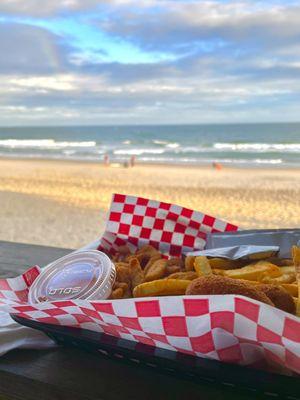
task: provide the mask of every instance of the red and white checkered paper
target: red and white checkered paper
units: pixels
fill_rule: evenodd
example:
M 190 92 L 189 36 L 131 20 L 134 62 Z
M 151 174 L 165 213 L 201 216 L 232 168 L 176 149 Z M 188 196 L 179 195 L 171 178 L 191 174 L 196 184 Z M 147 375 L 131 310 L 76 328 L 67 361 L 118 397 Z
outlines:
M 245 297 L 236 295 L 215 296 L 176 296 L 98 301 L 77 300 L 49 302 L 33 305 L 26 303 L 28 289 L 40 271 L 36 266 L 19 277 L 0 281 L 0 297 L 1 309 L 28 319 L 51 324 L 76 327 L 106 333 L 116 337 L 152 345 L 153 355 L 160 347 L 197 356 L 210 358 L 222 361 L 259 367 L 273 367 L 291 370 L 300 374 L 300 319 L 267 305 Z M 203 248 L 205 241 L 205 234 L 212 231 L 237 230 L 235 226 L 208 216 L 178 206 L 122 195 L 115 195 L 113 200 L 106 231 L 100 242 L 100 248 L 110 252 L 116 252 L 119 245 L 128 243 L 134 248 L 146 243 L 151 243 L 167 255 L 178 255 L 184 252 Z
M 107 252 L 113 254 L 117 251 L 119 246 L 127 244 L 133 251 L 146 244 L 150 244 L 159 250 L 161 253 L 172 256 L 179 256 L 190 251 L 203 249 L 205 245 L 207 233 L 230 231 L 236 231 L 238 227 L 214 217 L 176 205 L 138 197 L 115 194 L 113 197 L 108 220 L 105 232 L 101 239 L 99 249 Z

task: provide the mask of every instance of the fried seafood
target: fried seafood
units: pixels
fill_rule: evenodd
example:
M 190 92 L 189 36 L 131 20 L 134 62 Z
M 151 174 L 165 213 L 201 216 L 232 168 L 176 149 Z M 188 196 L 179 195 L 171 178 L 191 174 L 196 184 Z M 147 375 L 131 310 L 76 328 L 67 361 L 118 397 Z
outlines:
M 298 297 L 296 309 L 296 314 L 300 316 L 300 247 L 298 246 L 293 246 L 292 251 L 292 255 L 294 266 L 295 266 L 296 280 L 298 287 Z
M 164 277 L 166 272 L 166 268 L 167 260 L 163 259 L 160 259 L 156 261 L 147 269 L 145 276 L 145 281 L 151 281 L 160 279 Z
M 286 290 L 279 286 L 267 284 L 263 284 L 258 286 L 258 289 L 266 294 L 268 297 L 274 304 L 276 308 L 280 309 L 289 313 L 295 314 L 296 309 L 295 304 L 293 298 Z
M 236 294 L 245 296 L 270 305 L 274 306 L 273 302 L 269 298 L 266 294 L 259 290 L 256 286 L 231 278 L 214 275 L 200 277 L 191 282 L 190 283 L 186 290 L 186 295 L 205 295 Z
M 190 255 L 182 258 L 176 257 L 168 259 L 161 254 L 152 245 L 146 245 L 132 254 L 127 246 L 122 246 L 113 258 L 116 268 L 116 280 L 110 298 L 115 299 L 135 297 L 164 296 L 191 294 L 207 295 L 214 294 L 234 294 L 246 296 L 273 306 L 290 313 L 300 315 L 299 289 L 300 285 L 300 247 L 293 246 L 293 260 L 288 259 L 282 260 L 275 257 L 252 262 L 246 265 L 244 260 L 231 260 L 219 258 L 208 258 L 204 256 L 194 256 Z

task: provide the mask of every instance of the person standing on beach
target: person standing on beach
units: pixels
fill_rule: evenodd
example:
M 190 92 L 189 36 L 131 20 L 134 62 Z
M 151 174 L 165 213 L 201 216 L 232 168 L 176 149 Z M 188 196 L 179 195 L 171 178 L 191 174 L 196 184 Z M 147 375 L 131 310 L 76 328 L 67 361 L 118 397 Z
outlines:
M 130 158 L 130 166 L 133 167 L 135 166 L 136 158 L 135 154 L 134 156 L 133 154 Z
M 109 155 L 107 154 L 105 154 L 103 159 L 104 163 L 104 166 L 109 166 L 110 162 L 109 161 Z

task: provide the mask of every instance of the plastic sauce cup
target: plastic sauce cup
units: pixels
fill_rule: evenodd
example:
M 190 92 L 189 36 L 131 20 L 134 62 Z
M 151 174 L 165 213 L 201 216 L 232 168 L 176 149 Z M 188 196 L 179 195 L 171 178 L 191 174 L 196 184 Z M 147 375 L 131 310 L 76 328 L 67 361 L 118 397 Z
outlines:
M 116 275 L 116 270 L 114 265 L 106 254 L 96 250 L 89 250 L 70 254 L 57 260 L 44 269 L 31 286 L 29 290 L 28 301 L 31 303 L 39 303 L 47 301 L 53 301 L 77 299 L 98 300 L 103 300 L 108 298 L 112 290 Z

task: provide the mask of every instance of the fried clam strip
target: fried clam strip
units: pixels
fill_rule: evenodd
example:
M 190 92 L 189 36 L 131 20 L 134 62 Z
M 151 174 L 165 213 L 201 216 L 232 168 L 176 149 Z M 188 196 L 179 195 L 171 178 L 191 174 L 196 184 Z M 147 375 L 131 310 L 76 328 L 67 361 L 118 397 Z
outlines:
M 143 283 L 135 287 L 133 291 L 133 297 L 145 297 L 157 296 L 180 295 L 184 295 L 187 287 L 191 282 L 190 280 L 170 279 L 162 279 Z
M 131 292 L 127 283 L 123 282 L 115 282 L 113 288 L 112 292 L 110 296 L 111 299 L 115 299 L 126 298 L 131 297 Z
M 162 256 L 158 251 L 157 249 L 150 245 L 145 245 L 138 250 L 134 256 L 139 259 L 140 264 L 143 269 L 146 268 L 151 260 L 156 259 L 156 260 L 161 258 Z
M 115 264 L 116 268 L 116 282 L 113 288 L 112 294 L 113 298 L 120 298 L 119 295 L 123 298 L 131 297 L 132 296 L 131 292 L 133 288 L 143 282 L 144 282 L 144 273 L 141 267 L 138 259 L 134 257 L 131 257 L 129 263 L 120 262 Z M 121 284 L 126 284 L 127 285 L 126 289 L 124 286 L 118 286 Z M 123 291 L 123 293 L 119 290 L 115 292 L 115 290 L 121 288 Z
M 284 289 L 280 286 L 269 284 L 264 284 L 257 286 L 258 289 L 265 293 L 274 304 L 276 308 L 280 309 L 283 311 L 293 314 L 295 314 L 296 310 L 295 304 L 292 296 Z
M 141 267 L 139 260 L 136 258 L 131 258 L 129 263 L 131 282 L 131 287 L 132 289 L 143 282 L 144 282 L 145 278 L 144 273 Z
M 239 294 L 248 297 L 252 298 L 270 305 L 274 305 L 273 303 L 266 294 L 259 290 L 259 288 L 246 282 L 242 282 L 241 280 L 229 278 L 221 276 L 213 275 L 209 275 L 200 277 L 192 281 L 187 288 L 186 293 L 188 295 L 204 295 L 227 294 Z
M 166 267 L 166 275 L 169 275 L 175 273 L 180 272 L 184 265 L 183 260 L 177 257 L 174 257 L 167 260 Z
M 156 260 L 145 272 L 145 281 L 151 281 L 160 279 L 164 277 L 166 272 L 167 259 L 160 259 L 158 260 Z
M 295 266 L 296 280 L 298 288 L 297 300 L 296 311 L 296 315 L 300 316 L 300 247 L 298 246 L 293 246 L 292 249 L 292 255 L 294 266 Z
M 276 284 L 274 285 L 279 286 L 286 290 L 289 294 L 295 298 L 298 296 L 298 288 L 297 284 Z M 248 283 L 254 285 L 261 285 L 265 283 L 257 281 L 244 280 L 240 279 L 240 281 Z

